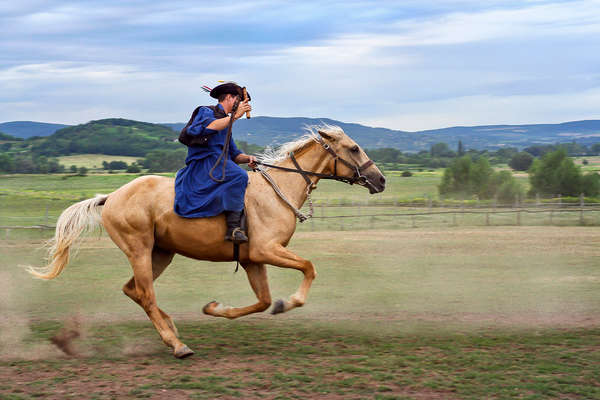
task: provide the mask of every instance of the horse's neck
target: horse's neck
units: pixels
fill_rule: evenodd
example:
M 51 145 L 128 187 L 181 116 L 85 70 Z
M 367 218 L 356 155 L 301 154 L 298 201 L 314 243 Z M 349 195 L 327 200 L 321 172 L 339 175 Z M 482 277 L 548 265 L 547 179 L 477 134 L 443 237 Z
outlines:
M 306 200 L 307 194 L 306 190 L 308 185 L 303 176 L 299 173 L 295 173 L 283 171 L 272 168 L 268 171 L 272 176 L 274 180 L 288 199 L 293 204 L 299 209 L 303 205 Z M 294 154 L 297 161 L 301 169 L 307 171 L 321 173 L 325 172 L 329 163 L 328 154 L 318 143 L 313 142 L 299 152 Z M 277 165 L 288 168 L 297 168 L 289 157 L 277 164 Z M 315 185 L 319 181 L 319 177 L 308 176 Z

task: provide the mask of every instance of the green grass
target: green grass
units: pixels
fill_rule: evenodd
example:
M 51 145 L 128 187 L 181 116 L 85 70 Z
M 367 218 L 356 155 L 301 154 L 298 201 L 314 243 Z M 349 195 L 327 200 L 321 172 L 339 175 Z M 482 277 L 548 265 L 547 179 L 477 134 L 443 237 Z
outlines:
M 82 358 L 28 361 L 18 360 L 0 362 L 0 374 L 18 374 L 19 379 L 7 381 L 0 391 L 1 399 L 17 394 L 25 398 L 68 392 L 78 398 L 133 398 L 183 396 L 190 398 L 317 398 L 323 396 L 376 399 L 458 398 L 463 399 L 498 398 L 595 398 L 599 397 L 600 351 L 594 345 L 600 338 L 599 329 L 559 331 L 552 330 L 524 331 L 481 331 L 462 334 L 447 332 L 422 331 L 417 333 L 379 333 L 367 330 L 348 329 L 341 324 L 322 323 L 318 324 L 292 321 L 225 321 L 203 324 L 186 322 L 179 327 L 196 353 L 191 359 L 176 361 L 162 345 L 152 345 L 122 354 L 128 342 L 154 339 L 154 333 L 142 323 L 99 324 L 90 329 L 88 338 L 79 343 L 82 348 L 91 347 L 90 354 Z M 47 337 L 36 332 L 43 324 L 33 325 L 33 337 L 40 340 Z M 46 376 L 31 386 L 32 379 L 39 375 Z M 65 377 L 58 381 L 47 377 L 56 375 Z
M 581 167 L 584 173 L 589 172 L 596 172 L 600 173 L 600 156 L 582 156 L 580 157 L 574 157 L 575 164 Z M 583 165 L 583 160 L 588 160 L 588 165 Z
M 597 267 L 597 230 L 583 227 L 474 227 L 382 231 L 298 233 L 289 248 L 314 262 L 319 273 L 304 308 L 274 317 L 265 313 L 234 321 L 215 319 L 201 315 L 201 307 L 214 298 L 228 305 L 247 305 L 256 301 L 242 272 L 233 275 L 233 263 L 198 262 L 178 256 L 156 283 L 158 304 L 175 318 L 184 341 L 197 352 L 192 359 L 177 361 L 163 345 L 141 309 L 120 293 L 120 286 L 132 275 L 125 256 L 106 238 L 88 241 L 59 278 L 49 282 L 30 279 L 19 264 L 40 264 L 39 239 L 0 240 L 0 300 L 4 308 L 0 335 L 0 398 L 56 396 L 68 392 L 79 398 L 140 398 L 176 395 L 197 398 L 307 398 L 323 396 L 378 399 L 405 398 L 591 398 L 599 396 L 600 359 L 598 315 L 600 273 Z M 84 335 L 75 343 L 81 358 L 65 359 L 47 342 L 74 314 L 81 322 Z M 296 271 L 268 268 L 273 299 L 285 297 L 294 292 L 302 278 Z
M 597 229 L 584 227 L 436 227 L 387 231 L 339 232 L 301 232 L 296 235 L 290 245 L 291 249 L 315 263 L 320 275 L 312 288 L 308 306 L 297 312 L 298 317 L 327 318 L 348 313 L 368 316 L 372 313 L 393 314 L 399 322 L 416 317 L 426 321 L 460 313 L 465 318 L 484 325 L 498 316 L 507 315 L 507 322 L 529 317 L 540 322 L 561 314 L 576 317 L 594 313 L 600 301 L 600 294 L 595 288 L 600 277 L 597 267 Z M 39 318 L 59 318 L 80 308 L 90 315 L 138 316 L 145 319 L 138 306 L 120 294 L 120 288 L 132 274 L 124 254 L 105 236 L 102 240 L 89 239 L 59 279 L 49 282 L 31 279 L 18 265 L 42 265 L 42 240 L 1 240 L 0 271 L 9 272 L 6 283 L 20 290 L 3 289 L 19 299 L 15 304 L 20 312 Z M 169 310 L 184 316 L 198 313 L 204 304 L 214 299 L 233 305 L 247 305 L 255 301 L 243 273 L 233 274 L 234 263 L 200 262 L 178 256 L 156 284 L 159 302 Z M 274 299 L 290 296 L 299 285 L 300 273 L 272 267 L 269 271 Z M 450 317 L 448 323 L 456 322 Z
M 233 274 L 234 263 L 209 263 L 177 256 L 155 285 L 159 306 L 173 316 L 186 343 L 197 352 L 193 358 L 182 361 L 173 359 L 142 310 L 119 291 L 132 274 L 124 254 L 105 236 L 84 241 L 81 250 L 58 279 L 48 282 L 31 279 L 21 266 L 42 264 L 42 245 L 49 232 L 25 231 L 0 236 L 0 399 L 26 399 L 50 397 L 99 398 L 281 398 L 298 399 L 323 397 L 380 399 L 465 398 L 600 398 L 600 386 L 598 233 L 597 228 L 581 226 L 482 226 L 482 216 L 457 215 L 457 227 L 449 214 L 434 222 L 424 216 L 403 219 L 377 218 L 373 227 L 361 226 L 362 218 L 347 219 L 341 233 L 337 221 L 308 232 L 311 223 L 303 224 L 288 247 L 314 263 L 319 273 L 304 308 L 274 317 L 266 313 L 234 321 L 214 319 L 201 314 L 202 305 L 214 299 L 233 306 L 249 305 L 256 301 L 243 272 Z M 34 176 L 3 176 L 0 191 L 0 222 L 30 224 L 44 219 L 47 205 L 50 223 L 68 204 L 99 192 L 107 193 L 134 178 L 130 175 L 102 175 L 86 177 Z M 74 317 L 81 322 L 82 337 L 75 342 L 80 358 L 67 359 L 47 341 Z M 268 272 L 273 299 L 285 298 L 296 290 L 301 280 L 299 272 L 271 267 Z M 366 190 L 332 182 L 320 182 L 321 199 L 366 199 Z M 390 176 L 391 195 L 421 191 L 434 183 L 435 172 L 416 179 Z M 412 210 L 404 207 L 361 207 L 355 206 L 316 207 L 324 216 Z M 515 215 L 491 217 L 494 225 L 514 224 Z

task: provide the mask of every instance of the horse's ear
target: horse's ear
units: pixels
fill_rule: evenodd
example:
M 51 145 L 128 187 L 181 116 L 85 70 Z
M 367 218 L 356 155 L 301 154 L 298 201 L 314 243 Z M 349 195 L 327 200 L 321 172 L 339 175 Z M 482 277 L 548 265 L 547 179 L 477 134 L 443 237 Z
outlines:
M 320 130 L 317 130 L 318 134 L 325 139 L 331 141 L 331 142 L 335 142 L 336 138 L 331 135 L 324 132 Z

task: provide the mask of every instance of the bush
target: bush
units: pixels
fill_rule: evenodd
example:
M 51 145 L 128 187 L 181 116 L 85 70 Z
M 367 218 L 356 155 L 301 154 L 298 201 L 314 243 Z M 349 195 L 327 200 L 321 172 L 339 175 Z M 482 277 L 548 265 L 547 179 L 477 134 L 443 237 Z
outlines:
M 514 179 L 512 175 L 509 171 L 496 172 L 490 165 L 486 157 L 481 157 L 474 163 L 468 155 L 454 160 L 449 167 L 445 169 L 442 181 L 438 187 L 440 195 L 447 195 L 455 197 L 469 197 L 476 196 L 480 199 L 490 199 L 496 197 L 505 202 L 514 200 L 515 196 L 522 194 L 522 188 Z
M 113 161 L 109 162 L 103 161 L 103 169 L 108 170 L 124 170 L 128 168 L 128 166 L 126 162 L 122 161 Z
M 156 150 L 148 153 L 141 164 L 151 172 L 171 172 L 176 171 L 184 166 L 187 153 L 186 149 L 181 148 L 173 151 L 165 150 Z
M 126 172 L 131 173 L 137 173 L 141 172 L 141 169 L 137 164 L 133 163 L 127 167 Z
M 600 195 L 600 174 L 596 173 L 587 173 L 582 179 L 583 192 L 586 196 L 591 197 L 596 197 Z
M 514 170 L 521 171 L 527 171 L 531 166 L 533 162 L 534 158 L 532 155 L 526 152 L 521 152 L 516 154 L 511 158 L 509 162 L 509 166 Z
M 599 178 L 597 173 L 589 173 L 584 176 L 578 166 L 567 155 L 567 151 L 563 148 L 546 154 L 541 159 L 535 160 L 529 172 L 530 176 L 531 189 L 530 195 L 537 193 L 548 196 L 559 195 L 576 197 L 583 193 L 591 197 L 597 195 L 600 183 L 598 181 Z
M 401 176 L 404 177 L 411 177 L 413 175 L 411 171 L 406 170 L 402 172 Z

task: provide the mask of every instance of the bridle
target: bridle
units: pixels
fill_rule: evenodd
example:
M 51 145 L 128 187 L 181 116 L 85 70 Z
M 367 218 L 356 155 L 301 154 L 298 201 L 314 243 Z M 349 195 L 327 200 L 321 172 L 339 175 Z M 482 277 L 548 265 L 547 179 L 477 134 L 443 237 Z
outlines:
M 297 161 L 293 152 L 289 152 L 289 156 L 296 168 L 288 168 L 257 161 L 256 164 L 288 172 L 298 173 L 302 175 L 307 184 L 306 192 L 310 210 L 308 215 L 303 214 L 288 200 L 268 173 L 263 169 L 258 167 L 256 168 L 271 185 L 275 191 L 280 197 L 294 212 L 301 222 L 313 216 L 314 210 L 310 195 L 312 190 L 317 187 L 308 176 L 314 176 L 323 179 L 328 179 L 340 181 L 351 185 L 356 184 L 369 187 L 373 187 L 372 183 L 368 180 L 367 176 L 363 175 L 363 171 L 375 163 L 370 159 L 360 166 L 355 165 L 341 157 L 320 137 L 317 136 L 313 139 L 322 146 L 334 159 L 334 169 L 333 174 L 327 174 L 303 170 Z M 352 177 L 341 176 L 337 174 L 337 165 L 338 161 L 350 168 L 354 173 Z
M 355 165 L 341 157 L 324 140 L 319 137 L 314 137 L 315 141 L 321 145 L 334 159 L 334 170 L 333 174 L 326 174 L 310 171 L 303 170 L 298 163 L 293 152 L 290 152 L 289 155 L 296 168 L 288 168 L 256 161 L 256 164 L 289 172 L 299 173 L 304 176 L 308 183 L 312 184 L 307 175 L 315 176 L 321 179 L 328 179 L 340 181 L 352 185 L 356 183 L 362 186 L 371 184 L 367 177 L 362 172 L 375 163 L 370 159 L 360 166 Z M 337 174 L 337 165 L 338 161 L 350 168 L 354 173 L 352 177 L 341 176 Z

